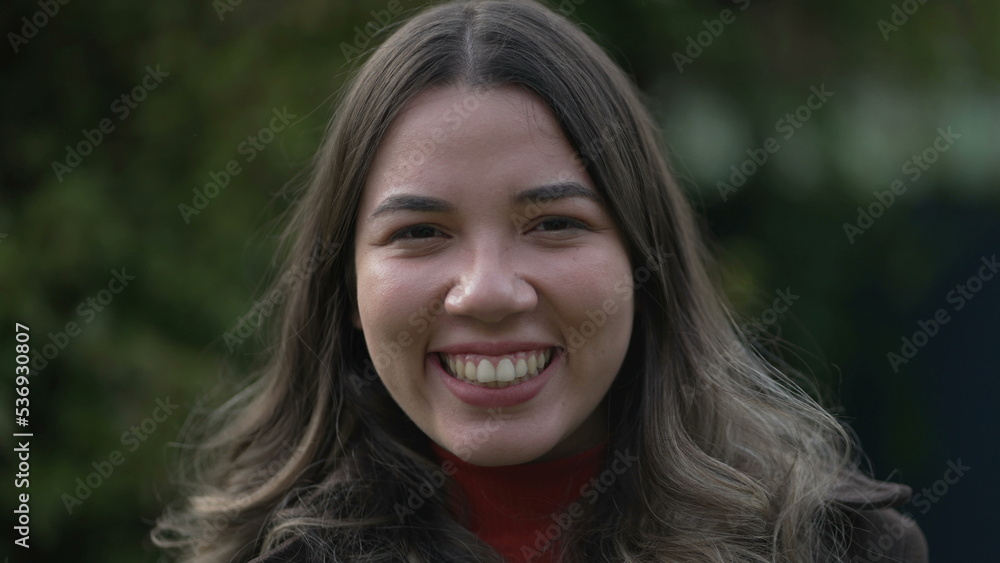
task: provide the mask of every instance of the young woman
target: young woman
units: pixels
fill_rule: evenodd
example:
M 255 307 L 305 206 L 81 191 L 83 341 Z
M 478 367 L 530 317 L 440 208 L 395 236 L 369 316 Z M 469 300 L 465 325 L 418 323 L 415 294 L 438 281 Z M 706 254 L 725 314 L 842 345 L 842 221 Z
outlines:
M 488 0 L 440 4 L 411 19 L 372 54 L 348 88 L 316 160 L 314 174 L 290 225 L 289 268 L 302 282 L 287 285 L 281 329 L 270 363 L 256 382 L 213 416 L 214 430 L 194 459 L 194 487 L 185 503 L 162 517 L 153 535 L 160 546 L 175 548 L 183 561 L 925 561 L 927 549 L 918 527 L 891 508 L 908 500 L 907 487 L 871 481 L 856 471 L 846 429 L 750 347 L 711 281 L 707 257 L 688 204 L 666 163 L 655 126 L 630 81 L 594 42 L 560 15 L 530 1 Z

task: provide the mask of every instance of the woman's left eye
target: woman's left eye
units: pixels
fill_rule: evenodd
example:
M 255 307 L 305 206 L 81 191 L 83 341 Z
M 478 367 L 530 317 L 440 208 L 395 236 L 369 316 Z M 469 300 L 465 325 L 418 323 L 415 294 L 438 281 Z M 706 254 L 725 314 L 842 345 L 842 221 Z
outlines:
M 429 225 L 415 225 L 401 229 L 393 234 L 389 240 L 392 241 L 403 239 L 416 239 L 431 238 L 440 233 L 439 229 Z

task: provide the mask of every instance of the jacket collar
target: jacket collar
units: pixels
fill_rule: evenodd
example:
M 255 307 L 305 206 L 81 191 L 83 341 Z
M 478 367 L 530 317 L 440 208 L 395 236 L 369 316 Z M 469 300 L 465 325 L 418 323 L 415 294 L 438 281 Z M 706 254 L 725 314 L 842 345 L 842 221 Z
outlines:
M 832 500 L 836 503 L 855 510 L 865 510 L 889 508 L 905 504 L 910 500 L 912 493 L 910 487 L 900 484 L 874 480 L 857 471 L 850 471 L 844 475 L 832 494 Z

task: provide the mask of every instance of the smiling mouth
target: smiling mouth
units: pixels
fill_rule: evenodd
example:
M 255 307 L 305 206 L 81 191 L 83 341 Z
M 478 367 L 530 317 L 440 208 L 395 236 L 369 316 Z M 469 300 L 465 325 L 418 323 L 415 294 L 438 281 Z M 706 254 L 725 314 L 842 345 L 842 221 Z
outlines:
M 556 346 L 550 348 L 496 356 L 487 356 L 471 354 L 453 354 L 437 353 L 443 368 L 452 376 L 464 382 L 484 387 L 501 388 L 520 384 L 533 379 L 550 365 L 556 353 Z

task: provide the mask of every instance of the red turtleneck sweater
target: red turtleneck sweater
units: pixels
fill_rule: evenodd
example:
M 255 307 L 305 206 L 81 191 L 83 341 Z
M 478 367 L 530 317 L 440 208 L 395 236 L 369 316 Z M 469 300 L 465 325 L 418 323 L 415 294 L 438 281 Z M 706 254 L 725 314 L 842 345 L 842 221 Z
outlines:
M 510 563 L 553 563 L 558 561 L 559 542 L 567 527 L 584 513 L 588 500 L 580 498 L 600 469 L 605 459 L 607 442 L 570 457 L 549 461 L 510 466 L 488 467 L 473 465 L 433 443 L 432 447 L 440 462 L 450 461 L 456 468 L 452 476 L 468 500 L 467 520 L 460 518 L 477 536 L 495 549 Z M 457 514 L 464 503 L 454 498 L 453 509 Z

